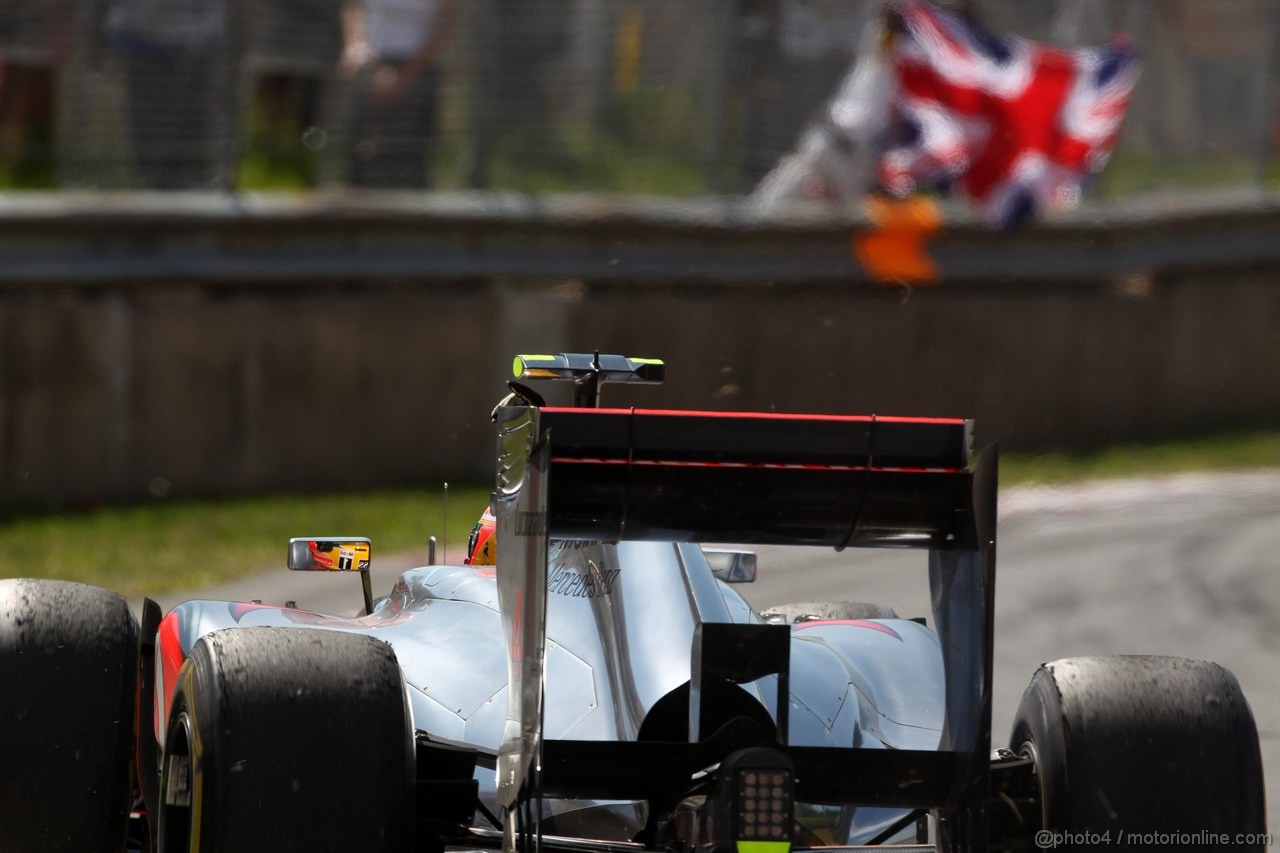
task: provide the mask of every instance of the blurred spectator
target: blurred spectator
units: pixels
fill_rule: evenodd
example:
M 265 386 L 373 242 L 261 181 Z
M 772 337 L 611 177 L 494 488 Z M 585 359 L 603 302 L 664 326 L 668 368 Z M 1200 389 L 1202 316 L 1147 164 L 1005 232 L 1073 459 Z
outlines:
M 24 188 L 51 187 L 55 185 L 55 106 L 59 75 L 67 51 L 66 0 L 3 0 L 0 4 L 0 186 Z
M 428 184 L 428 149 L 435 135 L 440 85 L 439 61 L 453 30 L 456 0 L 360 0 L 348 3 L 343 12 L 344 46 L 340 67 L 344 75 L 356 79 L 356 100 L 352 141 L 350 182 L 355 186 L 375 188 L 425 188 Z
M 736 35 L 738 88 L 742 106 L 741 131 L 744 142 L 737 181 L 741 190 L 756 185 L 794 142 L 796 130 L 820 109 L 848 70 L 850 54 L 869 18 L 878 10 L 874 4 L 851 4 L 830 0 L 749 0 L 738 5 L 741 12 Z
M 332 82 L 342 49 L 341 12 L 344 0 L 259 0 L 248 7 L 249 27 L 244 81 L 249 90 L 248 151 L 240 169 L 240 180 L 254 187 L 306 187 L 316 185 L 330 158 L 322 156 L 331 140 L 330 120 L 335 111 Z
M 123 73 L 127 91 L 127 119 L 137 186 L 155 189 L 212 188 L 229 180 L 226 117 L 231 99 L 227 0 L 111 0 L 107 21 L 108 32 Z
M 586 6 L 558 0 L 498 0 L 489 5 L 488 37 L 493 45 L 494 57 L 485 70 L 493 77 L 491 94 L 496 101 L 489 107 L 491 120 L 505 129 L 519 128 L 544 145 L 546 136 L 552 135 L 566 104 L 566 60 L 571 59 L 569 26 L 573 17 L 587 14 L 586 9 L 592 9 L 604 19 L 596 37 L 605 41 L 597 46 L 611 66 L 617 46 L 617 25 L 624 12 L 635 4 L 593 2 Z M 595 71 L 606 88 L 614 82 L 614 67 L 603 66 Z

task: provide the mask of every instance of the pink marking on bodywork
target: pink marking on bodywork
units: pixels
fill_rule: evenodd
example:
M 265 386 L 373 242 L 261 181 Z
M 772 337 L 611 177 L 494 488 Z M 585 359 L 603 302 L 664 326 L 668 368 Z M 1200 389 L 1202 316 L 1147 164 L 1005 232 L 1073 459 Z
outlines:
M 901 641 L 902 637 L 892 628 L 875 621 L 865 620 L 812 620 L 796 623 L 792 628 L 799 630 L 820 626 L 843 625 L 865 628 L 881 632 Z
M 178 674 L 185 658 L 179 637 L 177 612 L 173 611 L 166 615 L 159 625 L 158 634 L 164 695 L 158 698 L 155 727 L 158 740 L 164 737 L 163 729 L 166 727 L 174 693 L 177 686 Z

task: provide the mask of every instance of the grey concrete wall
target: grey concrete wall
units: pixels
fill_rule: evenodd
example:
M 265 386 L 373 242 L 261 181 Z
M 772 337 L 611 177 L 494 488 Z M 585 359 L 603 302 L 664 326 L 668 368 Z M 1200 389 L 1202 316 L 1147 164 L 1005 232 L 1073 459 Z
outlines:
M 0 503 L 65 506 L 121 499 L 438 482 L 440 477 L 490 477 L 489 417 L 515 351 L 600 350 L 666 358 L 669 384 L 661 388 L 606 389 L 606 404 L 975 417 L 979 443 L 996 440 L 1021 448 L 1154 438 L 1197 430 L 1280 424 L 1280 288 L 1275 269 L 1248 272 L 1167 274 L 1122 293 L 1113 287 L 1004 287 L 877 292 L 836 286 L 596 285 L 576 281 L 324 287 L 117 286 L 93 289 L 0 290 Z
M 855 295 L 829 290 L 794 293 L 768 289 L 710 292 L 682 300 L 682 313 L 668 316 L 663 298 L 612 293 L 582 307 L 604 319 L 603 337 L 635 349 L 649 342 L 672 362 L 672 400 L 680 405 L 961 416 L 977 418 L 979 439 L 1025 448 L 1145 439 L 1198 430 L 1280 424 L 1280 288 L 1269 273 L 1226 276 L 1190 276 L 1157 282 L 1146 297 L 1124 296 L 1106 287 L 1074 292 L 1050 289 L 1014 288 L 972 292 L 939 290 Z

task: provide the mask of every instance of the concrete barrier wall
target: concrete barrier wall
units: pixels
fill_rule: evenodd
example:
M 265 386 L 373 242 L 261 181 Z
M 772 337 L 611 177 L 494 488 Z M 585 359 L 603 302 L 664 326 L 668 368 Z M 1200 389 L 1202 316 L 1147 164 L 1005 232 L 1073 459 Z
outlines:
M 975 417 L 979 444 L 995 440 L 1020 448 L 1156 438 L 1196 430 L 1273 426 L 1280 422 L 1280 269 L 1167 272 L 1117 288 L 1111 283 L 887 291 L 831 285 L 788 286 L 679 283 L 639 287 L 576 280 L 432 283 L 388 281 L 289 287 L 158 284 L 0 290 L 0 503 L 58 506 L 168 496 L 438 483 L 442 477 L 490 478 L 492 441 L 488 417 L 516 351 L 605 350 L 667 359 L 667 386 L 606 391 L 606 404 Z

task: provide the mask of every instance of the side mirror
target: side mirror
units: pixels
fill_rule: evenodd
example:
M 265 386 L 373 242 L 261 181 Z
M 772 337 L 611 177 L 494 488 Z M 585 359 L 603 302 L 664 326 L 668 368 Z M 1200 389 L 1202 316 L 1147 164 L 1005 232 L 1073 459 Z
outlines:
M 290 571 L 305 571 L 358 572 L 361 576 L 366 609 L 366 613 L 372 613 L 372 591 L 369 573 L 371 562 L 371 540 L 363 537 L 301 537 L 289 539 L 287 566 Z
M 755 582 L 757 575 L 757 554 L 751 551 L 713 548 L 704 548 L 703 552 L 715 577 L 727 583 L 746 583 Z
M 371 539 L 357 537 L 327 538 L 294 538 L 289 540 L 288 569 L 295 571 L 368 571 L 371 558 Z

